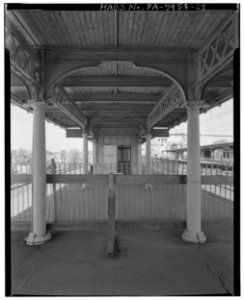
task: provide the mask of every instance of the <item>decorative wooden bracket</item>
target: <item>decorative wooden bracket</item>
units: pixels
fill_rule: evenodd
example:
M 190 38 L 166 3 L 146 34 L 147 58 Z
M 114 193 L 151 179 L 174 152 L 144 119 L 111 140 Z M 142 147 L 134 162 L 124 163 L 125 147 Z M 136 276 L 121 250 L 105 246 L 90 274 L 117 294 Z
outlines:
M 235 12 L 226 21 L 210 40 L 197 54 L 195 60 L 197 67 L 197 77 L 196 81 L 192 84 L 193 87 L 200 83 L 206 82 L 210 80 L 213 76 L 229 63 L 232 61 L 233 57 L 234 51 L 238 46 L 239 43 L 238 38 L 238 14 Z
M 63 89 L 57 86 L 54 86 L 50 91 L 48 97 L 49 100 L 57 105 L 60 109 L 63 112 L 72 120 L 82 128 L 85 128 L 87 125 L 87 120 L 75 103 L 74 103 Z
M 5 47 L 9 50 L 10 54 L 11 64 L 11 69 L 14 71 L 24 79 L 26 80 L 33 81 L 35 78 L 33 71 L 35 74 L 36 70 L 36 66 L 41 64 L 41 60 L 39 56 L 29 48 L 25 41 L 23 41 L 10 29 L 6 27 L 5 28 Z
M 157 123 L 169 114 L 174 108 L 179 107 L 183 107 L 185 104 L 185 99 L 184 95 L 178 86 L 178 85 L 174 84 L 170 87 L 169 87 L 167 91 L 163 96 L 159 102 L 150 113 L 148 116 L 147 121 L 149 128 L 151 128 Z
M 44 83 L 43 76 L 43 63 L 41 53 L 37 53 L 31 50 L 27 43 L 20 37 L 14 28 L 11 25 L 10 28 L 5 27 L 6 37 L 5 42 L 6 40 L 5 47 L 9 50 L 10 56 L 11 72 L 12 72 L 22 79 L 24 83 L 28 86 L 31 91 L 31 99 L 35 101 L 44 101 L 43 98 Z

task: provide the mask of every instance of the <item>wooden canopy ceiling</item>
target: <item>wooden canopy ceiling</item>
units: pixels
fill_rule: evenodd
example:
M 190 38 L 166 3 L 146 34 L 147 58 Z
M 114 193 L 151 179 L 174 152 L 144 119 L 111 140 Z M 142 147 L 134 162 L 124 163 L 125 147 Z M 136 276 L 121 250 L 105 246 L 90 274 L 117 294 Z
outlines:
M 66 10 L 49 10 L 33 9 L 33 4 L 31 9 L 6 10 L 6 26 L 16 37 L 21 42 L 34 52 L 40 54 L 44 63 L 43 78 L 45 94 L 44 99 L 48 101 L 49 91 L 55 83 L 60 87 L 88 121 L 91 131 L 97 126 L 115 126 L 133 127 L 141 125 L 145 128 L 147 117 L 174 82 L 181 86 L 186 102 L 188 95 L 187 88 L 189 84 L 189 62 L 211 39 L 214 34 L 219 31 L 234 11 L 124 11 L 88 11 Z M 208 106 L 205 110 L 221 103 L 232 97 L 233 70 L 231 61 L 209 81 L 204 92 L 204 99 Z M 18 75 L 11 72 L 11 100 L 26 109 L 31 109 L 26 102 L 31 96 L 23 81 Z M 46 115 L 47 119 L 65 128 L 77 127 L 77 123 L 56 105 L 50 102 Z M 181 105 L 176 106 L 154 125 L 171 128 L 186 119 L 186 108 Z M 10 51 L 16 51 L 17 44 L 5 42 Z

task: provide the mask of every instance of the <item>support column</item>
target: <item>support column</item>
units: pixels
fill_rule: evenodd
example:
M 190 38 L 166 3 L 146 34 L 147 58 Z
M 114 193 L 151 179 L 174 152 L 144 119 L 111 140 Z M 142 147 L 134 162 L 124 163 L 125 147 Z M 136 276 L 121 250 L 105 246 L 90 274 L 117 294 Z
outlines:
M 46 232 L 46 158 L 45 135 L 45 103 L 41 102 L 35 102 L 31 101 L 30 103 L 33 108 L 33 144 L 32 155 L 33 177 L 32 181 L 33 195 L 33 200 L 32 209 L 33 213 L 32 228 L 32 232 L 24 239 L 28 245 L 38 245 L 42 244 L 51 239 L 51 234 Z
M 146 174 L 151 174 L 151 133 L 146 133 Z
M 83 133 L 83 173 L 86 174 L 88 173 L 88 134 L 86 129 Z
M 96 174 L 97 172 L 97 143 L 95 138 L 92 143 L 93 147 L 93 173 Z
M 138 175 L 141 175 L 142 173 L 142 163 L 141 148 L 141 141 L 139 140 L 137 145 L 138 159 L 137 158 L 138 166 Z
M 186 198 L 187 206 L 187 227 L 186 231 L 182 235 L 182 239 L 188 242 L 199 243 L 206 243 L 206 237 L 201 230 L 201 180 L 200 157 L 200 141 L 199 118 L 199 108 L 202 102 L 197 101 L 193 101 L 188 103 L 188 113 L 187 152 L 187 200 Z

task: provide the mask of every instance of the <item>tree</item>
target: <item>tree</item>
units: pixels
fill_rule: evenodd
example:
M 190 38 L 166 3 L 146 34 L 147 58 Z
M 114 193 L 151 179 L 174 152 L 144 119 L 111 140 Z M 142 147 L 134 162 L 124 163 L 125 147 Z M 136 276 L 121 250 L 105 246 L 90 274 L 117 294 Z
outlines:
M 11 156 L 13 153 L 14 157 L 13 155 L 13 161 L 14 161 L 19 164 L 26 164 L 31 162 L 31 153 L 27 150 L 23 148 L 19 148 L 19 149 L 14 152 L 14 151 L 12 152 L 11 150 Z
M 81 162 L 81 157 L 80 152 L 76 149 L 71 149 L 68 153 L 69 162 L 73 163 L 77 163 Z

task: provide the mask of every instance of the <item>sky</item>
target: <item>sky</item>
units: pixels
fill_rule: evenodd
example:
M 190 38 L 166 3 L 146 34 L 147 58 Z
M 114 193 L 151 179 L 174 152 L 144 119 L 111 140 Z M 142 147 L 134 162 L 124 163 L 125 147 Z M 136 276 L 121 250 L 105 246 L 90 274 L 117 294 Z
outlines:
M 210 110 L 205 113 L 200 114 L 200 145 L 207 145 L 212 144 L 219 140 L 225 140 L 229 142 L 233 142 L 233 98 L 220 106 L 218 106 Z M 170 130 L 170 133 L 187 133 L 187 123 L 185 122 L 177 126 Z M 221 135 L 227 135 L 232 137 L 221 137 Z M 206 135 L 217 135 L 212 138 Z
M 222 135 L 233 135 L 233 101 L 231 100 L 226 102 L 219 107 L 212 109 L 206 113 L 200 115 L 200 133 L 203 135 L 211 134 Z M 11 149 L 24 148 L 31 151 L 32 145 L 32 132 L 33 114 L 29 113 L 15 105 L 11 104 Z M 51 123 L 46 122 L 46 149 L 53 152 L 58 152 L 62 150 L 68 151 L 75 148 L 82 150 L 83 142 L 82 138 L 66 138 L 64 129 Z M 207 137 L 201 136 L 200 141 L 201 145 L 212 144 L 214 141 L 224 139 L 230 142 L 234 140 L 232 138 L 220 137 Z M 173 128 L 169 133 L 186 133 L 187 123 L 182 123 L 182 124 Z M 92 150 L 92 145 L 89 141 L 89 150 Z
M 32 146 L 33 114 L 29 113 L 15 105 L 11 104 L 11 149 L 17 150 L 19 148 L 24 148 L 28 150 L 32 150 Z M 82 151 L 83 143 L 83 138 L 65 138 L 66 133 L 65 130 L 60 127 L 46 121 L 45 123 L 46 129 L 46 149 L 53 152 L 58 152 L 62 150 L 68 151 L 75 148 Z M 88 142 L 88 147 L 91 151 L 91 144 L 92 143 Z M 24 132 L 24 135 L 20 134 Z

